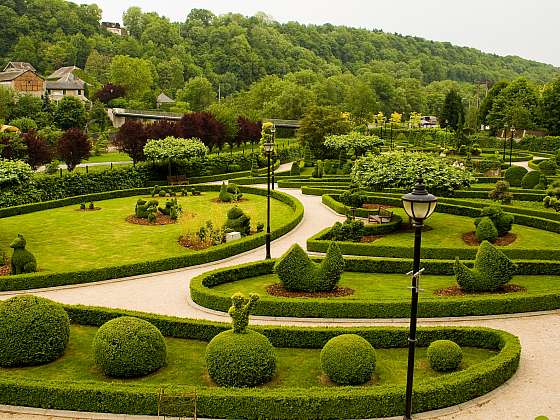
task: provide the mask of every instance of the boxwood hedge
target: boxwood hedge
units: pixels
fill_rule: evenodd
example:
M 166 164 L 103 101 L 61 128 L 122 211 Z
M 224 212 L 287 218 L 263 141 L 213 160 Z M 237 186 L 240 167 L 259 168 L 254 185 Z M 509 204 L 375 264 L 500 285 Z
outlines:
M 192 416 L 195 408 L 198 416 L 214 418 L 271 418 L 286 419 L 296 417 L 302 419 L 329 418 L 368 418 L 400 415 L 404 409 L 404 387 L 396 385 L 369 387 L 328 387 L 280 389 L 242 389 L 133 384 L 45 381 L 2 377 L 0 381 L 0 404 L 99 412 L 153 415 L 164 412 L 171 416 Z M 473 327 L 418 328 L 418 346 L 426 347 L 433 341 L 445 339 L 454 341 L 460 345 L 483 348 L 497 351 L 496 355 L 485 361 L 434 380 L 414 383 L 414 411 L 418 412 L 436 409 L 461 403 L 482 395 L 496 388 L 512 377 L 518 367 L 521 349 L 518 338 L 504 331 Z M 312 328 L 269 326 L 253 328 L 267 336 L 276 347 L 322 348 L 328 340 L 341 334 L 351 333 L 361 335 L 376 348 L 406 347 L 408 329 L 391 327 L 334 328 Z M 166 336 L 207 340 L 230 327 L 226 324 L 162 316 L 128 311 L 78 306 L 65 307 L 75 322 L 88 325 L 99 325 L 106 320 L 125 315 L 140 317 L 154 323 Z M 166 405 L 161 395 L 169 396 L 172 405 Z

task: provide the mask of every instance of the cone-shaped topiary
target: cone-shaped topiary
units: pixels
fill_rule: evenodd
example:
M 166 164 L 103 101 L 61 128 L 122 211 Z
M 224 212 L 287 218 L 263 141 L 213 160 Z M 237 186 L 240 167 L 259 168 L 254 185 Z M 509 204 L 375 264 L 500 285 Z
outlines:
M 227 191 L 227 187 L 225 183 L 224 181 L 220 189 L 219 196 L 218 198 L 220 202 L 229 202 L 233 201 L 233 195 Z
M 319 264 L 313 263 L 305 252 L 298 244 L 294 244 L 282 257 L 277 260 L 274 269 L 285 289 L 292 291 L 304 291 L 308 292 L 331 291 L 335 289 L 344 270 L 344 261 L 340 249 L 336 243 L 332 242 L 329 246 L 327 253 L 323 261 Z
M 463 290 L 471 292 L 490 292 L 495 291 L 510 281 L 515 273 L 517 267 L 504 253 L 485 240 L 480 246 L 477 253 L 475 261 L 474 269 L 469 269 L 457 259 L 456 260 L 454 269 L 457 281 L 459 285 Z
M 117 378 L 123 378 L 144 376 L 157 370 L 166 364 L 167 358 L 167 349 L 165 341 L 159 329 L 147 321 L 133 317 L 126 316 L 113 319 L 102 325 L 98 330 L 93 341 L 93 348 L 95 361 L 105 375 Z
M 57 359 L 63 354 L 69 339 L 70 329 L 70 323 L 69 318 L 62 305 L 44 298 L 28 295 L 14 297 L 0 303 L 0 366 L 7 367 L 16 367 L 36 365 L 47 363 Z
M 369 381 L 375 369 L 376 363 L 376 355 L 373 346 L 364 338 L 355 334 L 342 334 L 331 339 L 326 343 L 321 352 L 320 357 L 321 367 L 323 371 L 332 381 L 342 385 L 360 385 Z
M 459 368 L 463 357 L 462 348 L 457 344 L 450 340 L 437 340 L 430 344 L 427 350 L 427 358 L 432 369 L 439 372 L 446 372 L 453 371 Z
M 18 236 L 10 245 L 11 248 L 13 248 L 13 252 L 11 260 L 11 274 L 13 275 L 36 272 L 37 270 L 37 264 L 35 256 L 32 253 L 25 249 L 27 244 L 22 234 L 18 234 Z
M 489 217 L 482 217 L 476 228 L 476 232 L 475 232 L 477 240 L 480 242 L 484 241 L 495 242 L 498 237 L 498 231 L 496 227 Z

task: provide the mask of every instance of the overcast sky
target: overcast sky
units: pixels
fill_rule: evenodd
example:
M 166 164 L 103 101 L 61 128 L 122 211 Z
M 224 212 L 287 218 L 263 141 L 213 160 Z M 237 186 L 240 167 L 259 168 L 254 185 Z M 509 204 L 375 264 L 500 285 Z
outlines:
M 139 6 L 145 11 L 155 11 L 168 17 L 173 21 L 183 21 L 192 8 L 206 8 L 217 14 L 233 12 L 251 16 L 261 10 L 280 22 L 293 21 L 316 24 L 328 23 L 394 32 L 440 41 L 448 41 L 456 45 L 473 47 L 488 52 L 504 55 L 515 55 L 560 66 L 560 28 L 559 24 L 560 10 L 560 0 L 469 0 L 465 1 L 443 0 L 425 0 L 421 1 L 405 0 L 394 1 L 356 0 L 284 0 L 280 1 L 262 0 L 208 0 L 204 1 L 158 0 L 77 0 L 78 3 L 96 3 L 103 9 L 103 20 L 122 22 L 122 12 L 131 6 Z

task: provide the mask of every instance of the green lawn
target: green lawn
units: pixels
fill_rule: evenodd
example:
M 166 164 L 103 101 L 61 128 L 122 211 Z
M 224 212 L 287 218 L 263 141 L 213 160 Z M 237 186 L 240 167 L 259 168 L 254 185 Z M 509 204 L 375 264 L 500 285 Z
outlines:
M 394 300 L 402 301 L 410 298 L 410 277 L 402 274 L 343 272 L 339 287 L 348 287 L 354 289 L 354 293 L 349 296 L 334 298 L 338 300 L 389 301 Z M 234 293 L 240 291 L 246 294 L 254 292 L 271 299 L 283 299 L 270 296 L 266 293 L 267 286 L 281 282 L 275 274 L 270 274 L 227 283 L 212 287 L 212 291 L 221 295 L 228 297 Z M 525 293 L 536 293 L 556 291 L 560 290 L 560 276 L 534 275 L 536 276 L 515 276 L 511 283 L 526 287 L 528 292 L 514 292 L 515 296 Z M 420 294 L 419 299 L 446 299 L 434 295 L 434 291 L 456 285 L 455 276 L 433 275 L 424 275 L 421 279 L 421 288 L 425 290 Z M 472 299 L 476 296 L 470 295 L 464 299 Z
M 88 159 L 81 162 L 85 164 L 92 163 L 108 162 L 106 163 L 115 162 L 131 161 L 131 158 L 126 153 L 120 152 L 112 152 L 104 153 L 98 156 L 92 156 Z
M 4 377 L 15 377 L 36 380 L 78 381 L 121 383 L 139 383 L 156 386 L 164 385 L 215 386 L 209 382 L 205 369 L 204 353 L 207 343 L 194 340 L 171 338 L 166 338 L 168 349 L 168 362 L 167 366 L 152 374 L 142 378 L 122 380 L 106 378 L 95 366 L 91 350 L 96 328 L 73 325 L 69 342 L 65 355 L 59 359 L 47 365 L 23 368 L 0 368 L 0 374 Z M 320 358 L 320 349 L 299 349 L 277 348 L 278 357 L 277 374 L 270 383 L 262 386 L 267 388 L 330 386 L 323 383 L 321 379 Z M 374 380 L 368 386 L 392 384 L 404 384 L 406 380 L 406 371 L 407 349 L 377 349 L 377 365 Z M 445 375 L 434 371 L 428 366 L 425 348 L 418 348 L 416 353 L 415 382 Z M 482 362 L 494 356 L 496 352 L 475 348 L 463 348 L 464 356 L 461 369 L 467 368 L 474 364 Z
M 422 247 L 470 248 L 470 246 L 464 243 L 461 236 L 465 233 L 475 231 L 474 219 L 469 217 L 459 216 L 436 212 L 425 223 L 433 229 L 422 233 Z M 517 239 L 511 244 L 506 248 L 539 249 L 556 249 L 560 248 L 560 235 L 555 233 L 529 227 L 514 224 L 511 232 L 517 235 Z M 411 232 L 398 232 L 389 234 L 371 243 L 371 246 L 403 246 L 412 247 L 414 234 Z M 402 216 L 404 220 L 407 220 L 403 209 L 395 208 L 394 213 Z
M 542 201 L 527 201 L 513 200 L 511 206 L 523 208 L 527 208 L 535 210 L 543 211 L 547 212 L 556 213 L 555 209 L 549 208 L 545 208 Z M 495 205 L 500 204 L 490 200 L 482 199 L 469 199 L 470 201 L 482 203 L 490 205 Z
M 125 221 L 127 216 L 134 214 L 135 203 L 139 197 L 131 197 L 108 200 L 94 203 L 103 210 L 90 212 L 78 212 L 79 205 L 65 207 L 0 219 L 0 250 L 7 251 L 12 240 L 20 233 L 25 236 L 29 250 L 35 254 L 41 271 L 61 271 L 89 269 L 178 256 L 193 252 L 179 245 L 177 241 L 180 235 L 196 231 L 206 220 L 212 220 L 216 227 L 223 225 L 226 219 L 226 213 L 233 205 L 212 202 L 218 197 L 218 192 L 205 192 L 201 196 L 177 197 L 185 212 L 178 224 L 158 226 L 146 226 L 131 224 Z M 254 228 L 257 223 L 266 221 L 266 196 L 246 195 L 247 200 L 240 202 L 239 206 L 251 216 L 251 224 Z M 284 224 L 293 217 L 294 212 L 291 207 L 277 200 L 271 200 L 272 229 Z M 158 198 L 160 205 L 165 203 L 166 198 Z

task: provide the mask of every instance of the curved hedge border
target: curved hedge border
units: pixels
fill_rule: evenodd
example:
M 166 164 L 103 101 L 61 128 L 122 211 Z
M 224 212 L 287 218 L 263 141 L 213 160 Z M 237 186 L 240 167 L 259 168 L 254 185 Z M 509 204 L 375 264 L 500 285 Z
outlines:
M 36 273 L 0 277 L 0 291 L 22 290 L 92 282 L 170 270 L 206 263 L 226 258 L 256 248 L 265 244 L 265 235 L 261 233 L 236 241 L 212 247 L 206 250 L 193 253 L 187 255 L 100 268 L 89 270 L 62 272 L 44 273 L 40 272 Z M 21 214 L 93 200 L 98 201 L 105 199 L 148 194 L 152 190 L 148 188 L 144 188 L 95 194 L 9 208 L 0 210 L 0 217 L 11 209 L 12 214 Z M 275 229 L 271 232 L 272 241 L 294 229 L 303 218 L 304 209 L 302 204 L 292 196 L 278 191 L 271 191 L 271 197 L 287 204 L 294 209 L 294 216 L 280 227 Z M 266 195 L 267 191 L 263 189 L 248 187 L 239 187 L 244 194 Z M 216 191 L 220 190 L 220 185 L 200 185 L 196 187 L 200 191 Z M 180 191 L 182 187 L 174 187 L 169 190 Z
M 160 391 L 177 397 L 172 400 L 173 407 L 163 407 L 170 416 L 192 416 L 195 401 L 197 416 L 213 418 L 266 418 L 289 419 L 296 417 L 300 419 L 333 418 L 368 418 L 400 415 L 404 410 L 404 387 L 396 385 L 369 387 L 327 387 L 280 389 L 257 388 L 253 389 L 218 388 L 135 384 L 127 385 L 123 384 L 25 380 L 0 378 L 0 404 L 21 405 L 36 407 L 84 411 L 152 415 L 157 414 Z M 433 327 L 418 329 L 418 346 L 426 347 L 433 341 L 443 339 L 453 340 L 460 345 L 496 350 L 497 354 L 485 361 L 435 380 L 417 381 L 414 386 L 414 412 L 427 411 L 458 404 L 480 396 L 496 388 L 513 376 L 519 365 L 521 346 L 518 338 L 504 331 L 477 327 Z M 408 329 L 392 327 L 333 328 L 312 328 L 269 326 L 252 326 L 254 330 L 263 333 L 277 347 L 321 348 L 330 338 L 345 333 L 353 333 L 362 336 L 377 348 L 406 348 Z M 228 324 L 161 316 L 130 311 L 78 306 L 65 306 L 73 321 L 81 324 L 98 326 L 110 319 L 124 315 L 135 316 L 153 323 L 167 336 L 208 341 L 218 333 L 230 328 Z
M 410 315 L 410 302 L 395 300 L 376 301 L 368 300 L 301 298 L 281 298 L 262 296 L 253 312 L 255 315 L 289 317 L 352 318 L 404 318 Z M 417 313 L 422 317 L 475 316 L 550 310 L 560 308 L 560 286 L 557 292 L 507 295 L 484 295 L 469 298 L 421 296 Z M 224 312 L 231 306 L 230 296 L 213 291 L 211 287 L 257 276 L 272 274 L 275 260 L 261 262 L 250 263 L 207 272 L 192 279 L 190 285 L 191 298 L 198 304 L 204 307 Z M 371 259 L 345 258 L 347 271 L 375 273 L 404 273 L 411 269 L 413 261 L 406 259 Z M 541 265 L 533 261 L 516 261 L 519 266 L 519 274 L 560 274 L 560 262 Z M 426 269 L 426 273 L 453 275 L 453 262 L 442 260 L 422 261 L 422 266 Z M 472 266 L 472 261 L 467 261 L 467 265 Z

